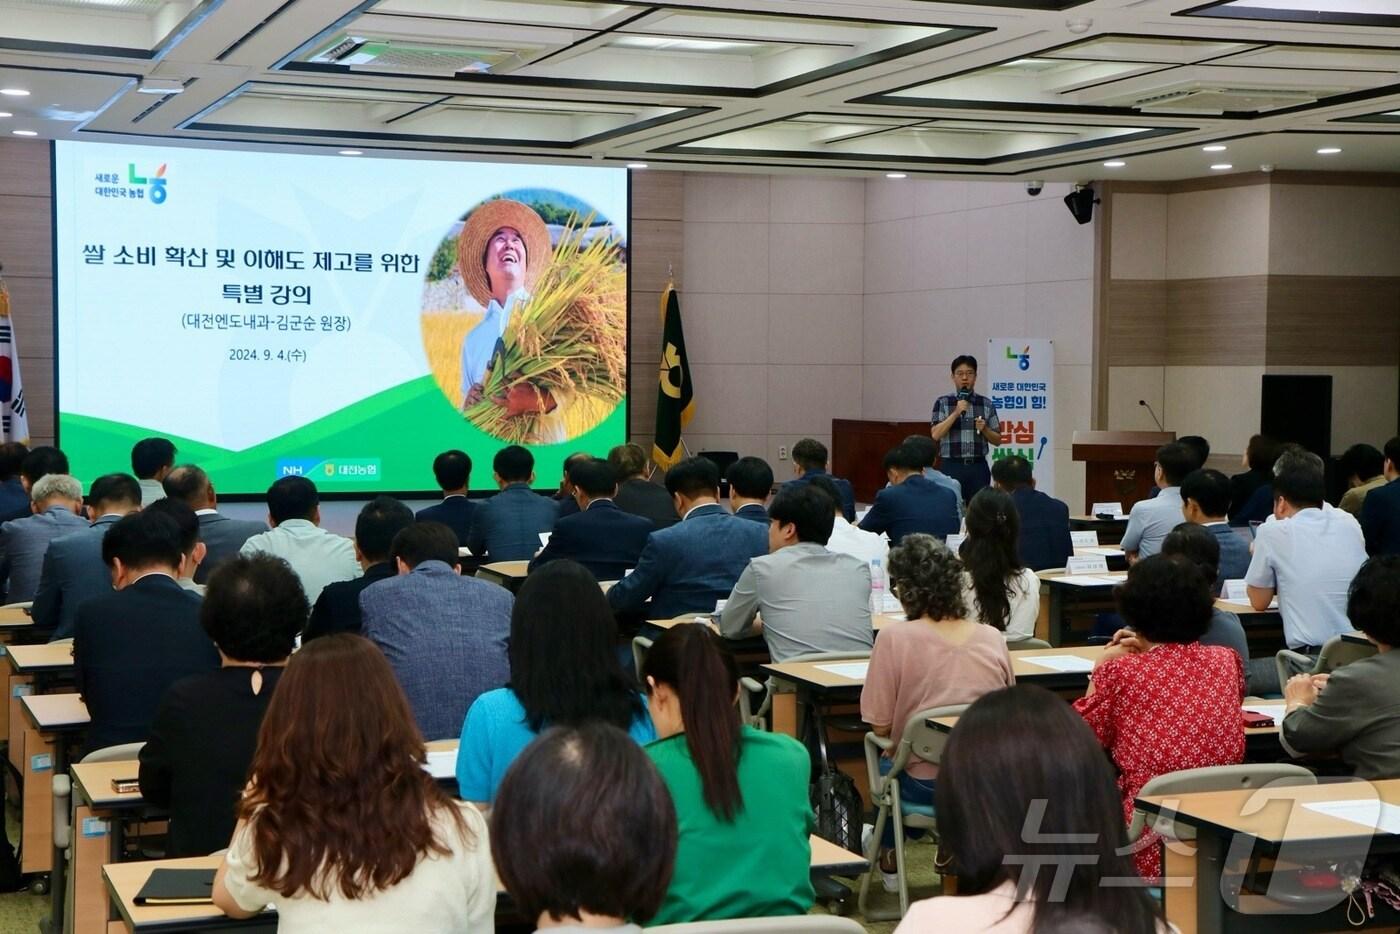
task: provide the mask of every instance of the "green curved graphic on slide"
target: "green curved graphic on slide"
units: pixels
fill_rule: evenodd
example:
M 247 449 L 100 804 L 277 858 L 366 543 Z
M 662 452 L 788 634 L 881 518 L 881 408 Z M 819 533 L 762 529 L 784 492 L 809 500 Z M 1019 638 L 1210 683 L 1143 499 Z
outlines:
M 208 471 L 219 493 L 262 493 L 280 474 L 279 465 L 295 462 L 324 492 L 360 492 L 434 490 L 431 460 L 445 449 L 461 448 L 473 459 L 472 488 L 491 488 L 491 459 L 502 443 L 472 426 L 446 401 L 431 376 L 424 376 L 371 396 L 299 428 L 240 451 L 236 451 L 174 435 L 152 428 L 60 411 L 59 439 L 76 475 L 87 482 L 104 473 L 129 470 L 131 446 L 143 438 L 158 435 L 169 438 L 177 447 L 177 463 L 197 463 Z M 559 445 L 532 446 L 539 485 L 552 486 L 561 470 L 563 458 L 575 451 L 588 451 L 601 456 L 626 438 L 626 404 L 624 399 L 604 421 L 584 435 Z

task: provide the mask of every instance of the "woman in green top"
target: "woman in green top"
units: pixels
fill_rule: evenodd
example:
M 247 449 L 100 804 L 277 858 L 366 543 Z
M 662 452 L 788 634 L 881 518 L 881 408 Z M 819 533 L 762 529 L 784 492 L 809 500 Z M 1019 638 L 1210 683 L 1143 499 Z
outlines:
M 651 714 L 659 740 L 645 747 L 671 793 L 678 819 L 679 841 L 673 878 L 661 908 L 650 924 L 668 924 L 720 919 L 805 914 L 815 899 L 810 880 L 810 831 L 812 815 L 808 799 L 810 760 L 806 749 L 794 739 L 741 726 L 735 704 L 739 681 L 735 661 L 718 636 L 702 625 L 677 625 L 660 636 L 645 657 L 643 673 Z

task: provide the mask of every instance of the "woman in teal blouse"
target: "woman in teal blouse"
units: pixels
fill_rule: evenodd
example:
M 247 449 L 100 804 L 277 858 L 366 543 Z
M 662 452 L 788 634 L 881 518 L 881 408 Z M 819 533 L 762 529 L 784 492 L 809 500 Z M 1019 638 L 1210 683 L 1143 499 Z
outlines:
M 810 828 L 813 819 L 807 795 L 811 761 L 805 748 L 793 738 L 742 727 L 735 706 L 738 687 L 737 666 L 728 650 L 708 626 L 678 625 L 659 636 L 642 666 L 648 703 L 659 740 L 645 747 L 671 793 L 678 819 L 679 843 L 674 874 L 663 904 L 651 925 L 721 919 L 805 914 L 815 899 L 810 880 Z

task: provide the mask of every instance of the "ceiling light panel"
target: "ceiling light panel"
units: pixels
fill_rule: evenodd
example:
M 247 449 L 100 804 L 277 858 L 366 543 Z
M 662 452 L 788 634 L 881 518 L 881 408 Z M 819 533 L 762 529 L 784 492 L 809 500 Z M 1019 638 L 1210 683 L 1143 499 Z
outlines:
M 0 0 L 0 48 L 16 48 L 78 54 L 98 52 L 105 56 L 150 58 L 187 26 L 197 22 L 218 4 L 213 0 L 51 0 Z
M 1393 0 L 1227 0 L 1191 10 L 1184 15 L 1284 22 L 1387 27 L 1400 26 L 1400 9 Z

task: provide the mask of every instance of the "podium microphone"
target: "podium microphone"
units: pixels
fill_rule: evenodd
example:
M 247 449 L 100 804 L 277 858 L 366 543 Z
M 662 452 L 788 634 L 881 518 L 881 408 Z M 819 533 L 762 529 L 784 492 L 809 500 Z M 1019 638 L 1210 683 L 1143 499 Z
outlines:
M 1146 408 L 1151 416 L 1159 431 L 1166 431 L 1150 405 L 1145 401 L 1147 400 L 1140 399 L 1138 403 L 1141 406 Z

